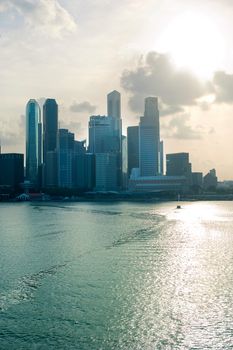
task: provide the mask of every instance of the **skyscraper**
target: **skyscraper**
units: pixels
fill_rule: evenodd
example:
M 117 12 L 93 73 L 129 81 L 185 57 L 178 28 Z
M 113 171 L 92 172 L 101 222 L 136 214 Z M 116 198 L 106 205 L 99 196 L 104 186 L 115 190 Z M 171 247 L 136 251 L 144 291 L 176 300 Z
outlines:
M 43 151 L 44 173 L 44 187 L 50 186 L 52 187 L 57 186 L 57 145 L 58 123 L 58 106 L 55 99 L 47 99 L 43 107 Z
M 96 191 L 114 191 L 118 189 L 117 178 L 117 171 L 116 173 L 117 165 L 117 155 L 113 153 L 99 153 L 95 155 L 95 164 L 96 182 L 95 186 Z
M 70 132 L 66 129 L 59 129 L 58 132 L 58 185 L 59 187 L 68 188 L 72 188 L 73 186 L 73 171 L 74 149 L 74 134 Z
M 158 101 L 157 97 L 147 97 L 145 100 L 145 107 L 144 116 L 140 118 L 139 129 L 139 162 L 140 176 L 154 176 L 160 174 L 160 161 L 159 157 L 160 151 L 160 131 L 159 118 Z
M 114 90 L 107 95 L 107 112 L 108 116 L 118 119 L 121 119 L 121 96 L 119 92 L 115 90 Z
M 1 155 L 0 153 L 0 187 L 8 189 L 9 192 L 14 191 L 19 192 L 20 190 L 20 184 L 23 183 L 24 179 L 24 156 L 23 154 L 13 153 L 5 153 L 7 154 L 2 153 Z
M 111 120 L 112 119 L 105 116 L 101 116 L 100 115 L 96 116 L 91 116 L 89 122 L 89 146 L 88 151 L 91 153 L 100 153 L 111 152 L 114 145 L 113 144 L 113 139 L 112 141 L 113 133 Z
M 192 166 L 190 162 L 189 161 L 189 153 L 183 152 L 180 153 L 166 154 L 166 175 L 169 176 L 183 176 L 186 178 L 187 188 L 192 184 Z
M 113 131 L 113 135 L 112 142 L 114 142 L 116 148 L 115 152 L 117 156 L 117 162 L 116 160 L 117 168 L 117 180 L 118 188 L 122 188 L 122 129 L 121 108 L 121 96 L 119 92 L 115 90 L 114 90 L 107 95 L 107 113 L 109 118 L 111 118 L 112 127 Z
M 41 116 L 40 108 L 38 104 L 35 99 L 30 99 L 27 104 L 26 109 L 26 178 L 35 185 L 37 185 L 38 179 L 38 167 L 41 161 L 41 136 L 40 129 L 39 125 Z
M 164 173 L 164 146 L 163 141 L 160 141 L 159 153 L 160 165 L 160 174 L 163 175 Z
M 139 168 L 139 127 L 137 126 L 131 126 L 127 128 L 127 142 L 128 162 L 128 178 L 130 177 L 131 171 L 134 168 Z
M 191 176 L 191 164 L 189 161 L 189 153 L 184 152 L 180 152 L 180 153 L 167 154 L 166 157 L 166 172 L 167 176 Z

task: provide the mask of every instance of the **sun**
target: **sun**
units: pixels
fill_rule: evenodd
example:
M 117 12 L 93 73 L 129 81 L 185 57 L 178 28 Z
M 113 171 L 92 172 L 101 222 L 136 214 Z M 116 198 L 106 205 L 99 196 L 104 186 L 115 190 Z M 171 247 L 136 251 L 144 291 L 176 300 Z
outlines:
M 212 73 L 221 67 L 224 61 L 225 47 L 225 40 L 219 29 L 215 23 L 214 20 L 202 14 L 188 12 L 178 16 L 168 25 L 161 35 L 158 44 L 159 49 L 164 52 L 169 52 L 177 66 L 191 70 L 204 78 L 210 77 Z

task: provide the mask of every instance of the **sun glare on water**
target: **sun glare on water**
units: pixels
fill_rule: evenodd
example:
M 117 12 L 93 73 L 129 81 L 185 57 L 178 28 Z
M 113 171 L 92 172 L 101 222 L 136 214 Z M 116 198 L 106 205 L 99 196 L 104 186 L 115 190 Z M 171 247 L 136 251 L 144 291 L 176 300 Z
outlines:
M 207 78 L 212 75 L 213 72 L 221 67 L 224 58 L 225 44 L 224 38 L 220 30 L 215 23 L 214 19 L 212 20 L 206 16 L 192 13 L 185 13 L 173 19 L 162 34 L 159 41 L 159 48 L 164 52 L 168 52 L 178 67 L 188 69 L 199 75 L 200 77 Z

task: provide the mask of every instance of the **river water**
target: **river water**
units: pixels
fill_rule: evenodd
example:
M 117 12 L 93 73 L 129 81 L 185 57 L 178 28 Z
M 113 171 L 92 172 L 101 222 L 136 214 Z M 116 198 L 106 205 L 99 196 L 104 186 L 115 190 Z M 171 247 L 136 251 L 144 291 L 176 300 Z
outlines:
M 154 204 L 124 202 L 115 204 L 93 203 L 47 203 L 42 205 L 29 203 L 0 204 L 0 349 L 6 350 L 49 349 L 101 350 L 121 349 L 126 350 L 201 349 L 233 349 L 233 202 L 202 202 L 182 203 L 182 209 L 176 209 L 175 202 Z

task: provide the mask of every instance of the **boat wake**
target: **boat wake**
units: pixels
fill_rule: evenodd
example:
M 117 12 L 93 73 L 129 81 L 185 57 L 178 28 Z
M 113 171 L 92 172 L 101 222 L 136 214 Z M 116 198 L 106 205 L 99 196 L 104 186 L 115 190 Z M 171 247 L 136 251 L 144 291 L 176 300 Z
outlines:
M 41 286 L 43 279 L 49 276 L 55 275 L 59 269 L 64 267 L 68 264 L 67 263 L 61 264 L 52 266 L 46 270 L 42 270 L 34 274 L 30 275 L 23 276 L 17 280 L 14 288 L 13 289 L 0 294 L 0 311 L 5 311 L 12 306 L 23 302 L 31 300 L 34 296 L 36 290 Z

